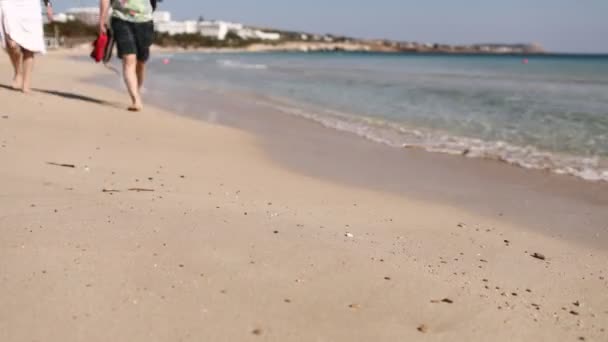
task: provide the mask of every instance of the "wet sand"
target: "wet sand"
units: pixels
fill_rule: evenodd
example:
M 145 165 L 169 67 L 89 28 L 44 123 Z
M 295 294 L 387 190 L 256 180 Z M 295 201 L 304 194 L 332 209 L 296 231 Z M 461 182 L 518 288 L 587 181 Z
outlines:
M 183 115 L 244 130 L 260 138 L 266 153 L 283 167 L 304 175 L 317 177 L 339 183 L 393 194 L 403 197 L 442 203 L 494 219 L 511 222 L 546 235 L 604 250 L 608 249 L 608 183 L 586 181 L 570 176 L 558 175 L 543 171 L 525 169 L 498 161 L 467 158 L 423 151 L 419 149 L 400 149 L 369 141 L 353 134 L 323 127 L 318 123 L 277 110 L 272 100 L 242 93 L 219 93 L 207 94 L 198 92 L 177 94 L 164 88 L 161 82 L 151 85 L 164 91 L 154 93 L 153 102 Z M 204 108 L 191 104 L 205 103 Z
M 0 87 L 0 299 L 0 341 L 366 341 L 373 340 L 486 341 L 604 341 L 608 336 L 608 251 L 547 234 L 510 219 L 517 211 L 494 215 L 433 200 L 432 188 L 416 188 L 407 195 L 368 186 L 357 186 L 357 179 L 336 181 L 328 172 L 318 178 L 310 164 L 332 159 L 323 137 L 312 136 L 300 143 L 316 152 L 300 162 L 288 143 L 281 147 L 243 131 L 182 117 L 151 107 L 141 114 L 127 113 L 124 95 L 78 80 L 103 71 L 100 67 L 50 55 L 38 62 L 34 95 L 25 96 Z M 409 160 L 424 162 L 427 154 L 412 153 Z M 290 133 L 307 131 L 305 124 L 291 127 Z M 241 114 L 255 119 L 251 109 L 243 108 Z M 0 64 L 2 74 L 9 75 L 5 59 Z M 463 185 L 455 184 L 445 192 L 456 192 Z M 361 143 L 357 150 L 373 149 L 372 145 Z

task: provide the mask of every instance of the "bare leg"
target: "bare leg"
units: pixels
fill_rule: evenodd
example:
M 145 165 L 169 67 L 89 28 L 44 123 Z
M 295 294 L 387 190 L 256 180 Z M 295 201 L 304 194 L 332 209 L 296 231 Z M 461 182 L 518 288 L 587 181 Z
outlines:
M 131 54 L 122 56 L 123 62 L 123 75 L 125 83 L 132 101 L 132 105 L 128 109 L 132 111 L 139 111 L 143 109 L 143 106 L 139 92 L 139 87 L 137 73 L 136 71 L 137 67 L 136 54 Z
M 12 83 L 12 89 L 21 89 L 23 84 L 22 81 L 22 61 L 21 50 L 19 46 L 13 41 L 7 37 L 7 45 L 6 50 L 9 56 L 14 72 Z
M 25 93 L 30 93 L 31 89 L 30 87 L 33 67 L 34 61 L 34 52 L 30 51 L 24 49 L 22 52 L 23 56 L 22 66 L 23 68 L 23 80 L 22 91 Z
M 145 73 L 146 67 L 145 62 L 137 61 L 136 70 L 137 77 L 138 83 L 138 88 L 141 90 L 142 87 L 145 79 Z

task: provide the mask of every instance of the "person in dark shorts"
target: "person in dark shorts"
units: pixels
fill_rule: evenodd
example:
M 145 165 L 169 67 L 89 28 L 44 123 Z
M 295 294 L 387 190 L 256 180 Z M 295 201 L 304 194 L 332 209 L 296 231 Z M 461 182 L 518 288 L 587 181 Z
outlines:
M 150 47 L 154 39 L 153 8 L 150 0 L 100 0 L 100 8 L 99 29 L 100 33 L 106 33 L 107 28 L 106 24 L 110 7 L 112 8 L 111 27 L 117 47 L 119 57 L 123 63 L 123 75 L 132 103 L 128 110 L 133 111 L 140 111 L 144 108 L 140 92 L 145 78 L 145 65 L 150 55 Z

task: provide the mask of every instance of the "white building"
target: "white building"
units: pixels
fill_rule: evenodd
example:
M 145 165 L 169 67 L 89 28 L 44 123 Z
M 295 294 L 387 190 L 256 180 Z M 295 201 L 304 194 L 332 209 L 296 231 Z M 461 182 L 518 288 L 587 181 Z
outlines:
M 156 31 L 163 33 L 167 33 L 171 35 L 182 34 L 194 34 L 199 32 L 198 25 L 198 21 L 169 21 L 165 22 L 157 22 L 155 27 Z
M 257 30 L 256 29 L 255 33 L 258 39 L 264 40 L 275 41 L 279 40 L 281 39 L 281 35 L 279 33 L 273 32 L 265 32 Z
M 75 20 L 76 19 L 72 16 L 64 13 L 53 14 L 53 21 L 55 22 L 64 23 Z
M 155 11 L 153 14 L 153 20 L 155 24 L 162 23 L 170 22 L 171 20 L 171 13 L 167 11 Z
M 265 32 L 248 28 L 243 28 L 234 32 L 243 39 L 251 39 L 268 40 L 275 41 L 280 39 L 281 35 L 278 33 L 273 33 Z
M 94 26 L 98 25 L 99 19 L 99 8 L 95 7 L 84 7 L 82 8 L 74 8 L 68 9 L 65 13 L 66 17 L 67 17 L 66 21 L 70 21 L 70 17 L 74 19 L 82 22 L 88 25 Z
M 229 32 L 236 32 L 244 28 L 242 24 L 220 21 L 204 21 L 199 23 L 199 32 L 202 36 L 215 38 L 219 40 L 224 40 Z
M 271 33 L 245 28 L 243 24 L 221 21 L 171 21 L 171 16 L 169 12 L 156 12 L 154 19 L 156 31 L 170 35 L 183 34 L 200 34 L 201 36 L 213 38 L 220 40 L 225 40 L 228 33 L 233 32 L 243 39 L 278 40 L 282 37 L 277 33 Z
M 236 30 L 235 33 L 242 39 L 246 39 L 244 40 L 250 39 L 254 39 L 258 38 L 256 36 L 255 30 L 248 28 L 243 28 L 239 30 Z

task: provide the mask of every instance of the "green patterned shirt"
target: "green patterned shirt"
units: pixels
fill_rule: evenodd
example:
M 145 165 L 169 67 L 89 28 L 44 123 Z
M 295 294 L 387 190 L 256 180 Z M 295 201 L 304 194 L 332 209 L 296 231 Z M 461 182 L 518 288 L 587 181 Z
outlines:
M 149 0 L 112 0 L 112 6 L 113 12 L 112 16 L 126 21 L 135 22 L 144 22 L 151 21 L 153 18 L 152 14 L 153 12 L 152 6 Z

